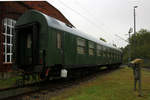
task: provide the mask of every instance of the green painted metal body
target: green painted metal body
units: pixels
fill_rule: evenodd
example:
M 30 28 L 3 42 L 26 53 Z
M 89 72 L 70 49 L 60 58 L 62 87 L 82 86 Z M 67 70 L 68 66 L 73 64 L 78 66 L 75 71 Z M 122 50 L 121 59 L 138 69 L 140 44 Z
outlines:
M 16 24 L 16 28 L 18 27 L 25 26 L 29 24 L 36 23 L 38 24 L 38 33 L 37 33 L 39 38 L 38 43 L 38 56 L 39 54 L 38 62 L 42 59 L 43 62 L 43 50 L 47 51 L 46 52 L 45 62 L 47 67 L 50 67 L 55 65 L 58 64 L 64 65 L 64 66 L 69 68 L 73 68 L 75 67 L 74 65 L 84 66 L 89 65 L 104 65 L 121 63 L 121 52 L 117 50 L 107 47 L 106 51 L 101 50 L 101 54 L 106 55 L 104 56 L 97 56 L 96 52 L 97 48 L 96 47 L 97 43 L 95 41 L 94 43 L 95 47 L 93 56 L 90 56 L 88 53 L 88 41 L 92 41 L 87 39 L 71 33 L 67 31 L 58 29 L 54 27 L 49 26 L 48 24 L 50 23 L 47 17 L 48 17 L 41 13 L 40 12 L 31 10 L 31 11 L 26 12 L 17 22 Z M 78 54 L 77 51 L 77 38 L 79 37 L 85 39 L 86 43 L 86 53 L 84 54 Z M 62 42 L 62 48 L 57 48 L 57 33 L 59 33 L 61 34 Z M 116 50 L 114 51 L 118 52 L 118 56 L 120 56 L 120 59 L 119 57 L 115 57 L 115 53 L 112 57 L 109 57 L 105 56 L 109 54 L 113 51 L 111 50 Z M 33 66 L 36 66 L 41 65 L 41 63 L 37 63 L 38 64 Z M 22 43 L 19 44 L 22 44 L 23 42 L 24 41 L 23 38 L 20 42 L 22 41 Z M 26 59 L 24 58 L 18 58 L 21 59 Z M 21 33 L 16 33 L 19 34 L 23 34 Z M 24 48 L 22 47 L 17 47 L 20 48 Z M 29 55 L 28 53 L 27 55 Z

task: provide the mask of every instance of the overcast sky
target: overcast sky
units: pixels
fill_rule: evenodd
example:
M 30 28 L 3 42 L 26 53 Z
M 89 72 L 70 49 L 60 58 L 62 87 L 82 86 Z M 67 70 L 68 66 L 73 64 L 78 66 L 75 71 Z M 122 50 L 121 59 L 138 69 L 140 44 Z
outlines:
M 61 11 L 64 16 L 78 29 L 99 39 L 101 37 L 105 39 L 109 44 L 115 44 L 119 47 L 123 47 L 127 45 L 127 43 L 123 40 L 116 36 L 116 34 L 125 39 L 129 38 L 128 37 L 128 35 L 127 35 L 130 27 L 133 27 L 133 6 L 137 5 L 139 7 L 136 9 L 137 27 L 137 31 L 143 28 L 150 30 L 150 0 L 48 0 L 48 2 Z

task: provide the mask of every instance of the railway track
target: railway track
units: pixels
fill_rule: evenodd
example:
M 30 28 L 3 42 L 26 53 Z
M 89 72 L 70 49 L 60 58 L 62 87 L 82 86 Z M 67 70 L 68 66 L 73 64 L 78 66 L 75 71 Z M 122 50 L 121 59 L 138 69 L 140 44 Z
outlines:
M 0 100 L 6 99 L 7 98 L 16 96 L 22 94 L 26 94 L 27 92 L 31 92 L 37 90 L 38 84 L 42 84 L 43 82 L 42 81 L 40 82 L 34 83 L 30 84 L 32 83 L 24 85 L 24 87 L 21 87 L 15 86 L 3 89 L 0 89 Z
M 102 69 L 104 70 L 99 70 L 99 71 L 94 73 L 94 74 L 84 76 L 84 78 L 72 79 L 67 80 L 65 79 L 61 79 L 49 81 L 43 82 L 38 85 L 38 86 L 35 84 L 30 85 L 26 86 L 23 88 L 12 88 L 4 90 L 5 91 L 0 90 L 0 100 L 49 100 L 47 99 L 51 97 L 50 96 L 57 94 L 57 93 L 62 91 L 66 88 L 67 88 L 78 85 L 79 84 L 83 82 L 85 82 L 96 78 L 96 76 L 104 74 L 108 74 L 106 73 L 113 71 L 113 70 Z

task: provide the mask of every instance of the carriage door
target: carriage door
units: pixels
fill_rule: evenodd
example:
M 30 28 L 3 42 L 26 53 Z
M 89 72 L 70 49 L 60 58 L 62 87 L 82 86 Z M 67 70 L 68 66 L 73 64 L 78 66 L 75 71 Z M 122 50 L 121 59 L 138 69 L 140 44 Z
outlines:
M 58 60 L 57 64 L 64 64 L 64 55 L 63 42 L 63 36 L 62 32 L 57 32 L 56 35 L 56 42 L 57 54 L 58 54 L 57 57 L 57 62 Z
M 36 24 L 32 24 L 31 26 L 27 27 L 27 31 L 26 31 L 25 35 L 24 39 L 25 37 L 25 43 L 26 41 L 25 46 L 25 50 L 24 55 L 25 53 L 24 57 L 25 55 L 25 63 L 28 65 L 36 65 L 38 62 L 38 44 L 37 44 L 39 40 L 38 41 L 38 36 Z
M 17 38 L 17 42 L 18 46 L 17 53 L 18 58 L 17 62 L 22 65 L 34 65 L 38 63 L 38 40 L 39 42 L 38 37 L 37 25 L 36 24 L 32 24 L 30 25 L 29 25 L 22 27 L 19 28 L 17 34 L 18 34 Z
M 26 51 L 25 52 L 26 56 L 25 54 L 26 58 L 25 56 L 26 64 L 30 64 L 28 65 L 32 64 L 32 59 L 33 61 L 32 56 L 32 34 L 31 33 L 27 33 L 26 36 L 26 50 L 25 48 Z
M 25 26 L 23 27 L 19 27 L 17 30 L 17 43 L 16 41 L 17 45 L 17 63 L 21 65 L 31 65 L 32 63 L 32 36 L 33 38 L 32 33 L 33 33 L 32 31 L 32 27 L 29 27 Z

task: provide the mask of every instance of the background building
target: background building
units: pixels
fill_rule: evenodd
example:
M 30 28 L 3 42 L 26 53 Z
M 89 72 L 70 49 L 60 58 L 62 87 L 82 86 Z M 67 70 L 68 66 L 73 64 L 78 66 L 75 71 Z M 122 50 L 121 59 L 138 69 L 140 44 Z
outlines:
M 60 11 L 59 11 L 54 7 L 47 2 L 45 1 L 12 1 L 7 1 L 3 2 L 0 2 L 0 35 L 0 72 L 1 76 L 5 76 L 5 74 L 10 71 L 11 71 L 12 65 L 12 57 L 13 55 L 12 50 L 13 34 L 15 34 L 14 31 L 14 27 L 17 20 L 24 12 L 30 9 L 35 9 L 55 18 L 60 20 L 72 26 L 73 26 L 61 13 Z

